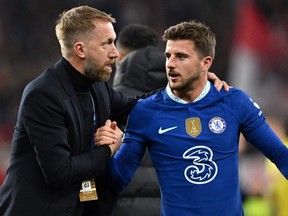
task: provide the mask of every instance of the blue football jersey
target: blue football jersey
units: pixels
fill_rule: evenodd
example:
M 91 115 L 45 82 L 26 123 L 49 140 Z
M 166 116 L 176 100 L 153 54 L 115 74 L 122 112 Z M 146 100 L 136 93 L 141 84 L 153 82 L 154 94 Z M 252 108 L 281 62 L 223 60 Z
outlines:
M 210 89 L 204 97 L 194 103 L 183 103 L 172 98 L 167 92 L 167 88 L 145 99 L 139 101 L 130 114 L 122 145 L 112 159 L 111 172 L 117 182 L 123 186 L 128 184 L 135 173 L 147 146 L 156 170 L 161 190 L 161 215 L 166 216 L 203 216 L 211 215 L 232 216 L 239 216 L 243 215 L 238 172 L 238 145 L 240 132 L 252 143 L 260 137 L 265 132 L 267 136 L 272 136 L 277 144 L 271 143 L 268 139 L 255 142 L 256 147 L 268 157 L 275 159 L 276 152 L 287 151 L 266 123 L 259 106 L 245 93 L 234 87 L 227 92 L 223 91 L 219 92 L 211 85 Z

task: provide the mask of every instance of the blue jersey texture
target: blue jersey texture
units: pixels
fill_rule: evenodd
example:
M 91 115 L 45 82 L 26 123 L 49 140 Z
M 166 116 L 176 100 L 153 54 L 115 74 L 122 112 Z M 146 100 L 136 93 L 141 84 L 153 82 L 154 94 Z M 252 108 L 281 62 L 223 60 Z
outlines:
M 161 216 L 173 216 L 177 215 L 186 216 L 243 216 L 238 171 L 238 151 L 239 135 L 241 131 L 246 139 L 254 145 L 267 157 L 276 164 L 284 176 L 288 177 L 288 152 L 286 147 L 277 137 L 267 124 L 260 108 L 248 95 L 239 89 L 233 88 L 227 92 L 223 91 L 218 92 L 212 84 L 209 92 L 199 101 L 185 104 L 176 102 L 169 97 L 165 89 L 145 99 L 139 101 L 130 114 L 122 145 L 110 162 L 111 177 L 122 189 L 129 183 L 137 168 L 147 147 L 156 170 L 161 190 Z

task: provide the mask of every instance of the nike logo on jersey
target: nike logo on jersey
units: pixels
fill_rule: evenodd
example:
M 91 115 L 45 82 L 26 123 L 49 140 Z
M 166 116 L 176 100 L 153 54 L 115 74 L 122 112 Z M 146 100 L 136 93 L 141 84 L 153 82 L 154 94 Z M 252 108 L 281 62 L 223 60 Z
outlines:
M 167 132 L 177 128 L 177 126 L 173 126 L 175 127 L 165 128 L 167 129 L 162 129 L 162 127 L 160 127 L 158 132 L 159 134 L 163 134 Z

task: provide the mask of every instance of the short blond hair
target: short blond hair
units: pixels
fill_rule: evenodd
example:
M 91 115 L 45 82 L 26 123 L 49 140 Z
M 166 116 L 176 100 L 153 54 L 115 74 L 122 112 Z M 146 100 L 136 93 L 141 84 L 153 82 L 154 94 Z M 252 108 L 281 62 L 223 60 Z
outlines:
M 80 6 L 71 9 L 60 14 L 58 20 L 56 21 L 56 25 L 55 29 L 56 35 L 61 47 L 61 51 L 63 56 L 69 56 L 73 48 L 74 44 L 78 37 L 84 35 L 87 40 L 89 40 L 90 33 L 96 28 L 95 23 L 94 25 L 95 20 L 105 20 L 112 23 L 116 23 L 116 19 L 109 15 L 104 12 L 92 7 L 86 6 Z

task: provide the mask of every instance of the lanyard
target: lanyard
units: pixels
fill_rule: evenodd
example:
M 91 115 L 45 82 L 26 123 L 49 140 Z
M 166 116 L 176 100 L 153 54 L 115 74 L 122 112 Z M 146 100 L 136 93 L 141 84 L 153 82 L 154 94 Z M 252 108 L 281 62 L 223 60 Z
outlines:
M 92 151 L 94 148 L 94 134 L 96 127 L 96 110 L 94 101 L 91 93 L 90 92 L 90 97 L 92 102 L 93 110 L 93 123 L 91 135 L 90 150 Z

